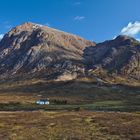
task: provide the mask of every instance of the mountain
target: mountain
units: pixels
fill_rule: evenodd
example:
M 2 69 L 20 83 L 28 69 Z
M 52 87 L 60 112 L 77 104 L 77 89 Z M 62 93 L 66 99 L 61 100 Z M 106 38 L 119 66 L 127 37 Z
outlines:
M 61 81 L 73 80 L 75 79 L 86 78 L 89 80 L 97 82 L 113 84 L 115 83 L 118 84 L 131 84 L 131 85 L 140 83 L 140 42 L 131 37 L 121 35 L 112 40 L 109 40 L 102 43 L 97 44 L 93 42 L 87 40 L 81 37 L 74 35 L 61 31 L 45 26 L 33 23 L 28 22 L 24 24 L 14 28 L 6 34 L 0 42 L 0 79 L 6 78 L 19 77 L 19 79 L 25 78 L 36 78 L 34 77 L 42 78 L 46 80 Z
M 52 79 L 68 80 L 76 78 L 76 77 L 82 73 L 84 73 L 83 56 L 83 50 L 87 47 L 91 46 L 95 46 L 95 43 L 86 40 L 81 37 L 64 32 L 45 26 L 33 23 L 28 22 L 24 24 L 14 28 L 4 36 L 0 43 L 0 73 L 1 77 L 8 77 L 18 75 L 20 74 L 25 75 L 29 75 L 34 74 L 34 76 L 38 75 L 38 74 L 45 78 Z
M 86 64 L 88 69 L 95 74 L 101 74 L 98 76 L 102 76 L 100 75 L 105 74 L 109 76 L 113 76 L 114 78 L 118 76 L 126 79 L 140 81 L 140 42 L 131 37 L 127 36 L 119 35 L 121 36 L 116 37 L 114 40 L 106 41 L 102 43 L 97 44 L 96 47 L 90 47 L 86 49 L 85 50 L 85 58 Z

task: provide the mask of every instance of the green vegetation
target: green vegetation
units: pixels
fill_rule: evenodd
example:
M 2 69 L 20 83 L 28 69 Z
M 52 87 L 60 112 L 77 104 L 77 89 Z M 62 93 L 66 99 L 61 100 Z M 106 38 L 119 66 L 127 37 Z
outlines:
M 54 102 L 49 105 L 38 105 L 34 103 L 23 104 L 19 103 L 0 103 L 0 111 L 21 111 L 21 110 L 25 111 L 42 110 L 51 111 L 56 110 L 66 110 L 70 111 L 74 110 L 77 111 L 82 110 L 99 111 L 114 111 L 129 112 L 133 112 L 140 111 L 140 109 L 139 105 L 134 104 L 130 104 L 125 101 L 124 102 L 120 101 L 107 101 L 97 102 L 90 104 L 64 104 L 67 102 L 61 101 L 63 102 L 58 101 L 60 102 L 56 101 L 54 105 Z
M 50 83 L 43 81 L 31 80 L 33 81 L 20 81 L 16 82 L 10 81 L 7 83 L 2 83 L 1 81 L 0 88 L 0 110 L 37 110 L 41 109 L 48 110 L 72 110 L 76 108 L 84 109 L 88 110 L 105 111 L 128 111 L 126 112 L 133 111 L 140 111 L 140 88 L 138 87 L 132 87 L 117 85 L 105 85 L 99 86 L 94 83 L 95 82 L 87 81 L 80 81 L 60 82 L 56 82 Z M 43 106 L 37 105 L 34 103 L 38 100 L 43 99 L 50 98 L 51 104 L 51 105 L 47 106 Z M 20 103 L 18 104 L 12 104 L 14 103 Z

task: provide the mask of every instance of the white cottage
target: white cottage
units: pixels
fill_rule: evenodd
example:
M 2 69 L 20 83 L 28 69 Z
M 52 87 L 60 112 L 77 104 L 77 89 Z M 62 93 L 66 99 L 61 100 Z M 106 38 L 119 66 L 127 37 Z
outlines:
M 40 100 L 36 101 L 36 104 L 41 105 L 49 105 L 50 103 L 50 102 L 47 98 L 46 100 L 44 99 L 42 100 Z

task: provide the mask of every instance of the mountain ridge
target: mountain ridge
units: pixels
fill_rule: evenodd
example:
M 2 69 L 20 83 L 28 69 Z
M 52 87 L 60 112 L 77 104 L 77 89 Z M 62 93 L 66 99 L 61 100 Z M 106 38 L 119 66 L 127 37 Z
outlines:
M 82 63 L 82 59 L 83 51 L 86 47 L 91 46 L 95 46 L 95 43 L 88 41 L 81 37 L 67 33 L 54 29 L 36 24 L 30 23 L 25 23 L 25 24 L 18 26 L 14 28 L 4 36 L 0 43 L 0 67 L 1 65 L 0 72 L 2 74 L 10 75 L 12 74 L 13 75 L 17 73 L 33 73 L 37 71 L 46 70 L 48 74 L 46 75 L 55 75 L 50 77 L 58 78 L 56 77 L 59 75 L 63 75 L 63 73 L 67 73 L 68 75 L 72 73 L 82 73 L 83 71 L 84 66 Z M 81 72 L 76 72 L 76 71 L 80 71 Z
M 108 83 L 109 79 L 113 84 L 114 82 L 112 81 L 118 77 L 122 77 L 128 81 L 137 81 L 139 84 L 140 76 L 140 42 L 133 38 L 128 36 L 120 35 L 112 40 L 108 40 L 104 42 L 96 44 L 95 42 L 92 42 L 85 39 L 76 35 L 70 34 L 62 31 L 38 24 L 28 22 L 14 28 L 6 34 L 0 42 L 0 77 L 6 77 L 20 75 L 28 75 L 33 74 L 34 76 L 38 74 L 45 78 L 58 81 L 62 81 L 78 79 L 80 77 L 86 77 L 92 79 L 96 79 L 96 81 L 104 81 Z M 116 81 L 115 80 L 115 84 L 120 82 Z

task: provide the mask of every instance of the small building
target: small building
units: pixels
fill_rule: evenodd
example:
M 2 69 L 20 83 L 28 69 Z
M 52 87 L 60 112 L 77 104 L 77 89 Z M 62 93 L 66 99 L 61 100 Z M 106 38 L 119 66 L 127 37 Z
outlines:
M 50 103 L 49 99 L 44 99 L 36 101 L 36 104 L 41 105 L 49 105 Z

